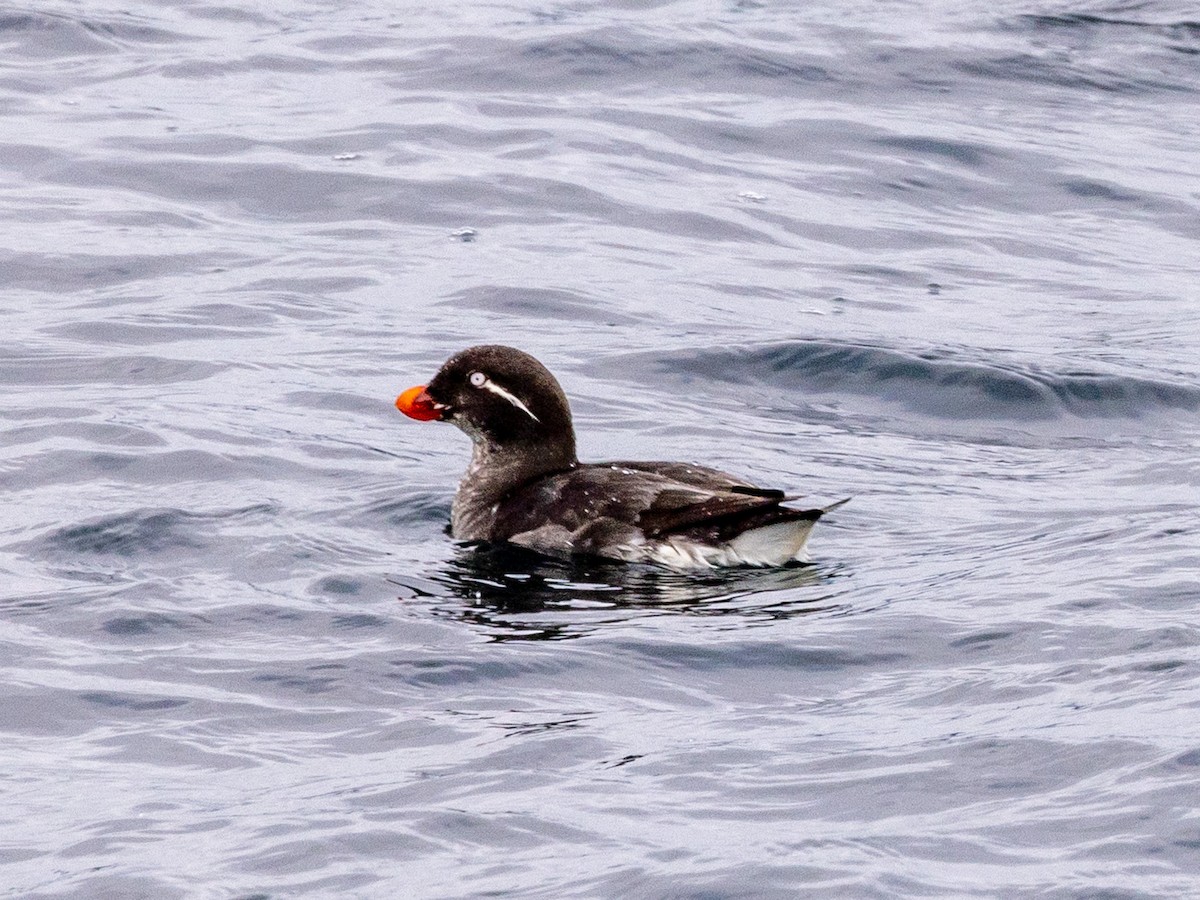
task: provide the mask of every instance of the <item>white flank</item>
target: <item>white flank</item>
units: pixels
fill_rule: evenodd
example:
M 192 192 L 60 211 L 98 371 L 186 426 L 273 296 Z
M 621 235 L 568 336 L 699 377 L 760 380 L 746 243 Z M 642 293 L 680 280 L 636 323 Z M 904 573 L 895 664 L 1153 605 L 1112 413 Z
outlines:
M 505 399 L 517 408 L 523 411 L 532 419 L 540 424 L 538 417 L 516 396 L 504 388 L 496 384 L 487 377 L 479 386 Z
M 794 520 L 761 527 L 746 531 L 727 544 L 741 564 L 777 566 L 793 560 L 807 562 L 806 544 L 815 521 Z
M 645 545 L 641 553 L 642 558 L 677 570 L 702 569 L 730 566 L 780 566 L 792 561 L 807 562 L 806 543 L 815 521 L 787 521 L 752 529 L 721 545 L 710 545 L 674 538 Z

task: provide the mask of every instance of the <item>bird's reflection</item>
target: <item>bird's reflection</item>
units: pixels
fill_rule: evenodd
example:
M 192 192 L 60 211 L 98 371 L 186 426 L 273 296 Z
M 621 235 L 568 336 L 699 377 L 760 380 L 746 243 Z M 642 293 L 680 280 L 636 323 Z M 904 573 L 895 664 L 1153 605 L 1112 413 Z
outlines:
M 583 636 L 604 624 L 652 615 L 735 616 L 755 623 L 841 609 L 833 582 L 846 574 L 839 570 L 813 565 L 767 569 L 725 569 L 686 574 L 644 565 L 632 565 L 579 557 L 553 559 L 511 546 L 463 546 L 456 548 L 454 557 L 423 579 L 397 579 L 399 583 L 432 600 L 436 614 L 459 618 L 485 629 L 493 640 L 556 640 Z

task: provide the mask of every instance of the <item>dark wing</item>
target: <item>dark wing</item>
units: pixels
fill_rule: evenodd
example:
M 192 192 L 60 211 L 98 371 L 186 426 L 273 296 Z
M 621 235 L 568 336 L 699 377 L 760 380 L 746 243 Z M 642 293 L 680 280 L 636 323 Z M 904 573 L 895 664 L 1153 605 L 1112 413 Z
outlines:
M 724 491 L 777 500 L 793 499 L 780 490 L 760 487 L 722 471 L 708 467 L 690 464 L 672 462 L 644 461 L 636 462 L 621 461 L 597 465 L 613 466 L 656 474 L 672 481 L 712 491 Z
M 715 539 L 749 526 L 798 517 L 798 512 L 778 505 L 786 498 L 782 492 L 756 488 L 715 470 L 675 463 L 608 463 L 580 465 L 569 471 L 536 480 L 509 495 L 501 505 L 492 539 L 505 540 L 536 531 L 539 541 L 572 539 L 577 547 L 590 542 L 593 536 L 640 533 L 652 538 L 687 532 L 694 534 L 704 531 Z
M 639 517 L 637 523 L 648 536 L 653 537 L 731 522 L 771 510 L 778 510 L 782 495 L 764 497 L 726 491 L 701 495 L 695 490 L 678 491 L 668 488 L 659 493 Z

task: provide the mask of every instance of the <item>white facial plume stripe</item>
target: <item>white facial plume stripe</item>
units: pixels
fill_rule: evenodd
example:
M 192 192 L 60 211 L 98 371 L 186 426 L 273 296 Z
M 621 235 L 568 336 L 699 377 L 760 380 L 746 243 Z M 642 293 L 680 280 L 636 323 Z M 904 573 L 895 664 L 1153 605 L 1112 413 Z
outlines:
M 485 378 L 479 386 L 505 399 L 513 405 L 527 414 L 532 419 L 540 424 L 540 420 L 520 399 L 504 388 L 496 384 L 489 378 Z

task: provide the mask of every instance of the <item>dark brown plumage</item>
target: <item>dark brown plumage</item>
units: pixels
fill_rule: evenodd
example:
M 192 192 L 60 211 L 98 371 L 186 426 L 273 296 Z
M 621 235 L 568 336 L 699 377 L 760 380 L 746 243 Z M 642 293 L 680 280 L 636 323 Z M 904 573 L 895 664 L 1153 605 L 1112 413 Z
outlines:
M 813 524 L 830 508 L 795 509 L 782 504 L 794 499 L 777 490 L 759 487 L 713 468 L 674 462 L 639 462 L 581 463 L 576 459 L 574 434 L 568 400 L 553 375 L 532 356 L 508 346 L 484 345 L 466 349 L 447 361 L 427 386 L 409 389 L 396 401 L 399 409 L 415 419 L 451 421 L 473 439 L 473 456 L 452 506 L 452 535 L 461 540 L 511 543 L 550 554 L 580 553 L 622 560 L 655 562 L 675 568 L 703 568 L 726 565 L 778 565 L 804 558 L 804 547 Z

